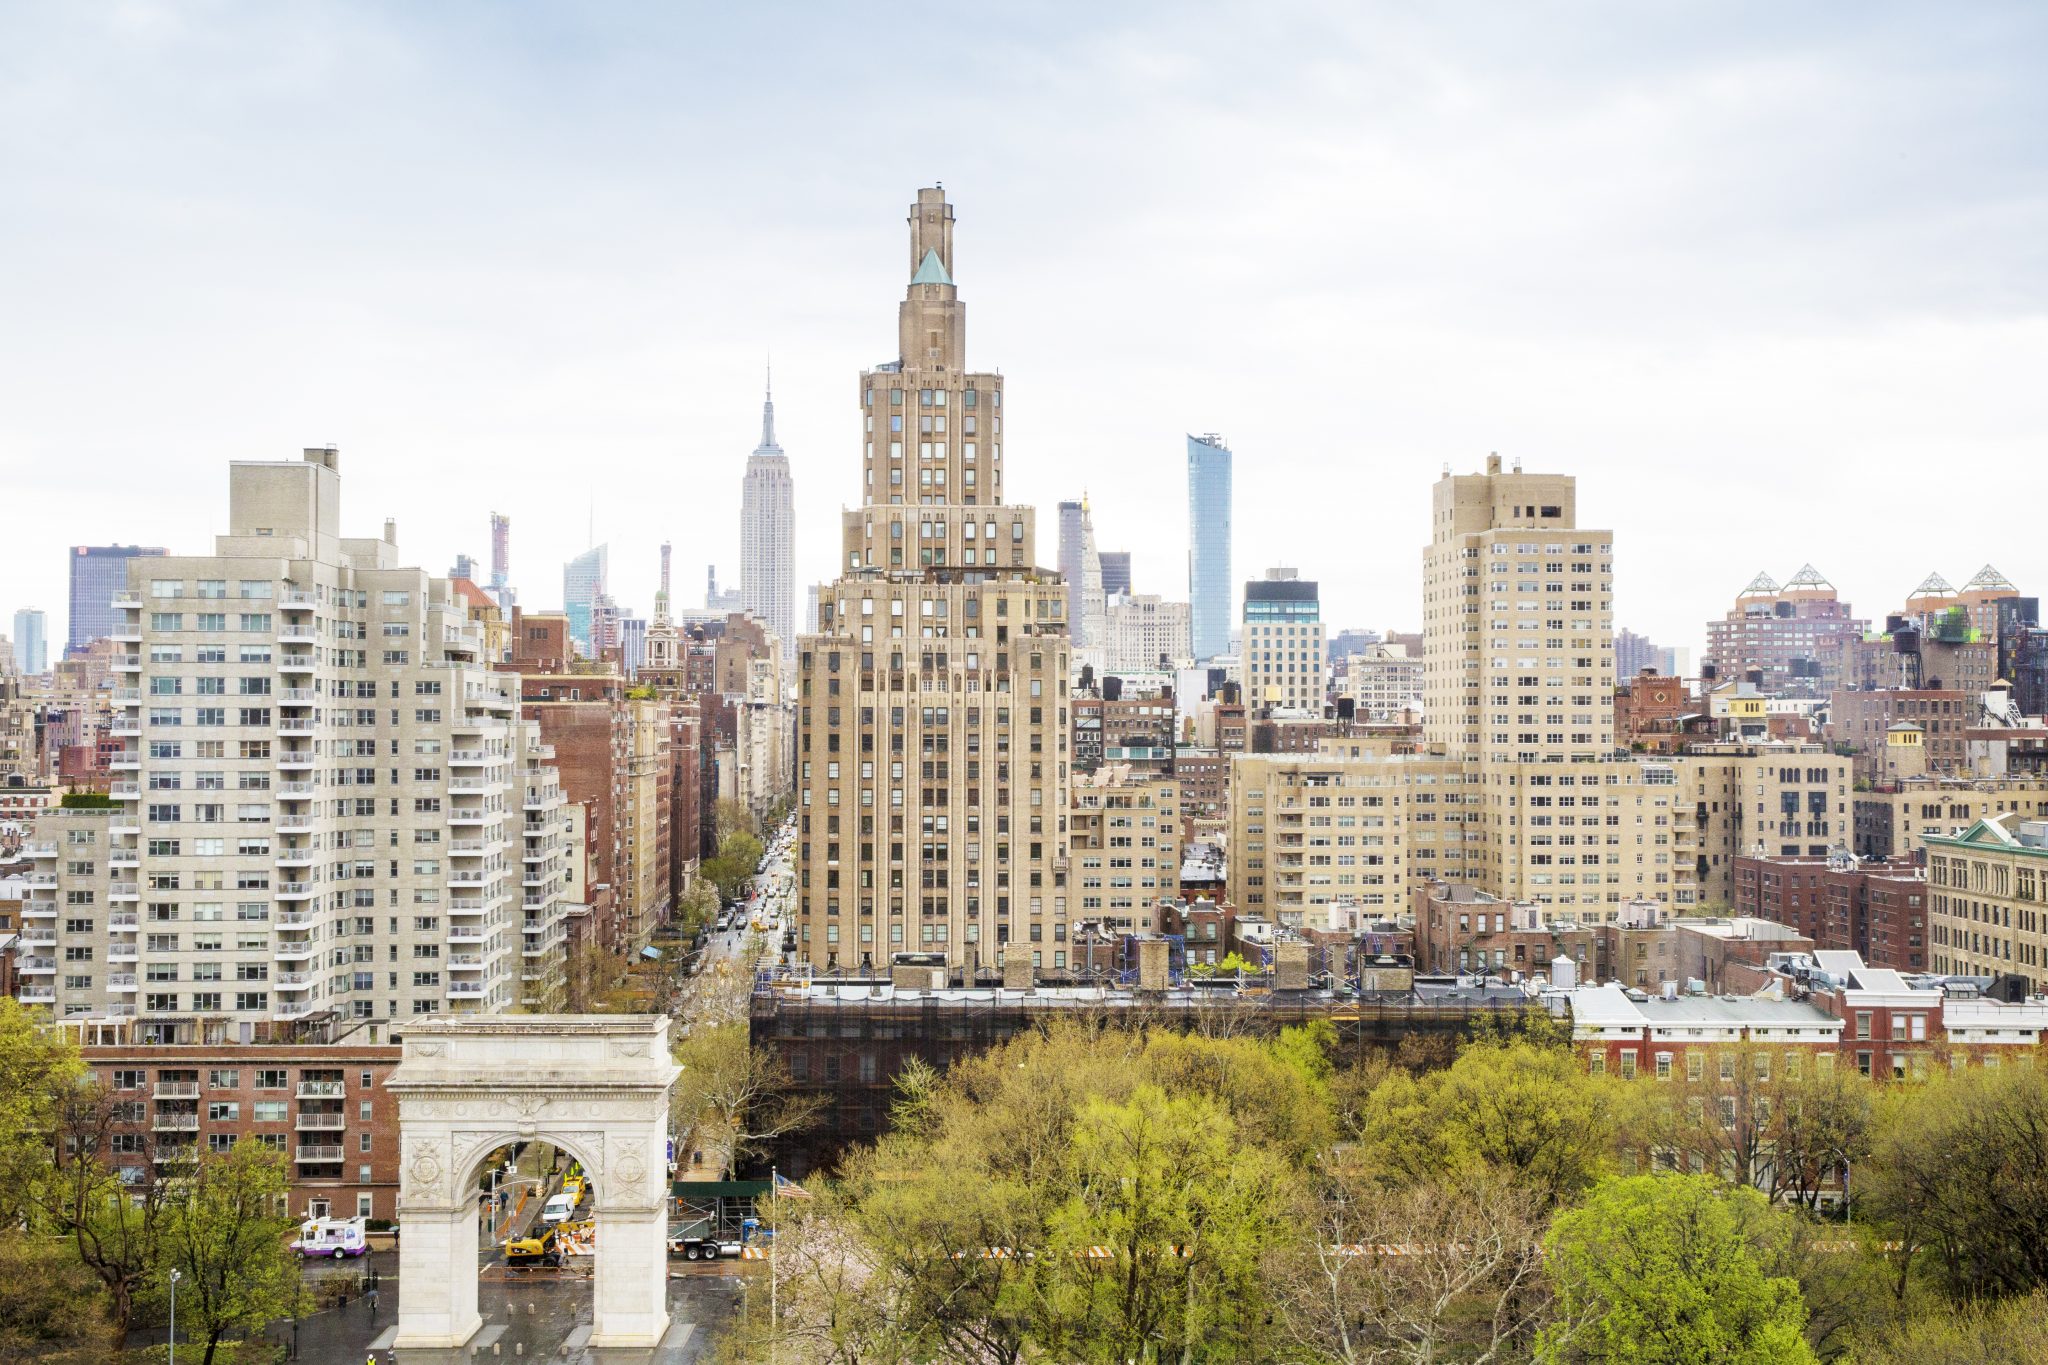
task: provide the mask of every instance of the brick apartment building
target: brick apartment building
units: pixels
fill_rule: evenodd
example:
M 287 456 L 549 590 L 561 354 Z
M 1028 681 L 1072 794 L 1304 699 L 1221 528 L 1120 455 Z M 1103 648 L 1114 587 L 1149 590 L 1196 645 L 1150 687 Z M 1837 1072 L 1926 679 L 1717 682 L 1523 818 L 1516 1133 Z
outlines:
M 1834 741 L 1854 749 L 1856 777 L 1861 781 L 1884 782 L 1896 777 L 1886 767 L 1888 736 L 1901 723 L 1916 726 L 1923 732 L 1924 772 L 1961 773 L 1968 767 L 1967 731 L 1980 722 L 1981 702 L 1976 692 L 1946 689 L 1836 691 L 1830 708 L 1830 730 Z
M 254 1141 L 288 1154 L 292 1164 L 289 1212 L 298 1217 L 336 1216 L 396 1220 L 399 1171 L 397 1103 L 382 1087 L 401 1055 L 398 1044 L 340 1042 L 325 1044 L 87 1045 L 81 1050 L 84 1063 L 123 1108 L 125 1143 L 139 1167 L 153 1150 L 223 1151 L 237 1142 Z
M 1925 874 L 1912 859 L 1863 860 L 1843 852 L 1824 857 L 1742 855 L 1734 860 L 1734 913 L 1788 925 L 1812 940 L 1820 950 L 1857 952 L 1869 965 L 1914 973 L 1928 970 L 1928 894 Z

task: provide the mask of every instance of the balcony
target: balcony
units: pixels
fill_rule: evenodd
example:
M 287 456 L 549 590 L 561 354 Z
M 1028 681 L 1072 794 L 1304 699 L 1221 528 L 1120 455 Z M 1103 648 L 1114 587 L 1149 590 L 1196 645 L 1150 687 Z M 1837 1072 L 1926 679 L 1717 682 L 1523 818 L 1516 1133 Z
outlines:
M 310 737 L 317 733 L 317 726 L 310 718 L 282 717 L 276 722 L 275 729 L 278 734 L 289 736 Z
M 345 1099 L 347 1095 L 346 1082 L 341 1080 L 301 1080 L 296 1086 L 296 1095 L 298 1099 Z
M 108 794 L 118 800 L 131 801 L 140 799 L 140 787 L 138 783 L 132 782 L 119 782 L 109 784 Z
M 19 971 L 24 975 L 54 975 L 57 966 L 54 958 L 40 957 L 31 957 L 18 960 L 17 965 Z
M 318 956 L 316 945 L 309 943 L 279 942 L 272 947 L 273 959 L 282 962 L 311 960 Z
M 319 917 L 314 913 L 305 911 L 282 911 L 277 914 L 275 922 L 282 927 L 292 927 L 310 925 Z
M 313 865 L 316 860 L 316 850 L 308 848 L 283 848 L 278 851 L 275 860 L 277 867 L 300 867 Z
M 315 603 L 315 595 L 311 592 L 303 590 L 289 590 L 277 597 L 279 604 L 288 609 L 310 609 Z
M 295 1151 L 295 1161 L 300 1164 L 329 1163 L 340 1163 L 344 1158 L 344 1147 L 340 1145 L 302 1145 Z
M 277 666 L 281 672 L 308 673 L 314 671 L 316 661 L 314 655 L 310 653 L 293 654 L 285 653 L 277 661 Z
M 524 809 L 530 811 L 544 811 L 559 807 L 564 802 L 560 788 L 546 788 L 529 794 L 524 803 Z
M 109 723 L 108 734 L 117 737 L 139 737 L 142 733 L 141 722 L 131 717 L 117 717 Z
M 482 898 L 456 897 L 449 902 L 450 913 L 461 914 L 479 914 L 484 912 L 488 907 Z
M 480 929 L 451 928 L 447 933 L 447 941 L 452 944 L 467 943 L 482 943 L 487 937 L 484 931 Z
M 50 872 L 31 872 L 24 877 L 28 885 L 40 887 L 54 887 L 57 882 L 57 874 Z
M 307 882 L 279 882 L 273 890 L 279 900 L 307 900 L 318 894 L 316 884 Z
M 127 750 L 122 753 L 111 756 L 108 761 L 109 769 L 113 771 L 138 771 L 140 766 L 139 756 L 134 750 Z
M 53 842 L 40 842 L 38 843 L 25 843 L 20 847 L 22 856 L 32 859 L 55 859 L 58 855 L 58 846 Z
M 131 993 L 137 990 L 138 986 L 136 974 L 131 973 L 117 973 L 108 975 L 108 988 L 115 992 Z
M 113 700 L 118 704 L 139 704 L 142 695 L 141 690 L 137 687 L 124 686 L 113 689 Z
M 29 900 L 24 903 L 22 912 L 24 920 L 53 919 L 57 916 L 57 907 L 54 901 L 38 900 Z
M 316 828 L 311 813 L 303 814 L 293 813 L 280 816 L 274 827 L 280 835 L 305 835 L 312 834 Z
M 141 610 L 143 606 L 143 601 L 138 595 L 124 590 L 116 594 L 109 604 L 112 608 L 119 610 Z
M 500 813 L 476 808 L 464 808 L 447 811 L 446 819 L 449 825 L 481 825 L 497 821 L 500 817 Z
M 481 998 L 487 993 L 486 983 L 450 981 L 446 987 L 446 996 L 458 998 Z
M 310 688 L 285 688 L 276 693 L 281 703 L 289 705 L 301 705 L 316 702 L 320 696 L 319 690 Z
M 140 644 L 142 639 L 141 625 L 134 623 L 127 623 L 115 626 L 108 638 L 117 643 L 132 644 Z
M 116 882 L 109 884 L 108 893 L 110 901 L 133 901 L 139 899 L 139 884 L 134 882 Z
M 481 888 L 486 885 L 492 874 L 480 869 L 453 870 L 448 874 L 447 883 L 450 887 L 470 889 Z
M 543 894 L 538 895 L 530 894 L 523 897 L 522 904 L 524 909 L 544 909 L 553 903 L 554 898 Z
M 47 1005 L 54 1004 L 54 990 L 50 987 L 24 985 L 19 992 L 19 998 L 23 1003 L 33 1005 L 40 1004 Z
M 447 756 L 450 766 L 459 766 L 483 764 L 503 759 L 504 755 L 496 755 L 483 750 L 458 749 L 450 751 Z
M 115 661 L 113 667 L 116 671 L 126 673 L 139 673 L 143 667 L 139 655 L 125 655 Z
M 312 627 L 293 625 L 279 627 L 277 637 L 280 641 L 291 642 L 313 642 L 317 637 Z
M 199 1116 L 195 1113 L 169 1112 L 159 1112 L 153 1118 L 152 1127 L 154 1131 L 195 1132 L 199 1129 Z
M 315 756 L 309 751 L 301 751 L 281 754 L 275 760 L 276 765 L 280 770 L 295 771 L 310 770 L 316 766 Z
M 284 989 L 301 990 L 308 988 L 313 982 L 312 975 L 302 972 L 277 972 L 273 977 L 275 984 Z
M 139 927 L 139 917 L 135 911 L 110 913 L 108 920 L 109 928 L 116 931 L 128 930 L 133 931 Z
M 280 783 L 273 788 L 275 794 L 284 799 L 296 800 L 310 797 L 315 794 L 316 784 L 312 782 L 302 781 L 298 782 Z
M 310 1013 L 313 1007 L 309 1002 L 280 1001 L 274 1004 L 272 1018 L 277 1019 L 290 1019 Z
M 473 969 L 481 969 L 485 963 L 481 955 L 475 954 L 450 954 L 445 960 L 451 968 L 468 970 Z
M 139 868 L 139 851 L 132 847 L 123 847 L 109 850 L 108 862 L 109 868 Z
M 196 1100 L 200 1094 L 200 1088 L 197 1080 L 191 1081 L 157 1081 L 153 1089 L 153 1095 L 156 1100 L 177 1099 L 187 1099 Z
M 139 961 L 138 945 L 131 939 L 123 942 L 110 942 L 107 951 L 108 961 L 116 963 L 131 963 Z
M 54 927 L 38 927 L 24 928 L 19 936 L 23 942 L 32 946 L 48 944 L 54 945 L 56 937 Z
M 296 1131 L 343 1131 L 347 1124 L 346 1115 L 339 1113 L 307 1113 L 303 1112 L 298 1115 L 295 1125 Z

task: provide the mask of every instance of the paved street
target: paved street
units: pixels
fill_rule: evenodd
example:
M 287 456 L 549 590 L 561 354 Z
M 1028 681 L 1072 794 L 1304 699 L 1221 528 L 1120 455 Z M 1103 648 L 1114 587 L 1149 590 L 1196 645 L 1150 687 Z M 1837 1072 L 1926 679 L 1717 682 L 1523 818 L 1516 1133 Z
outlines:
M 561 1271 L 527 1271 L 488 1266 L 479 1279 L 479 1307 L 485 1325 L 473 1344 L 480 1346 L 479 1358 L 536 1359 L 580 1365 L 598 1365 L 598 1359 L 581 1348 L 591 1322 L 591 1264 L 585 1259 Z M 738 1310 L 747 1269 L 740 1263 L 695 1264 L 677 1261 L 670 1266 L 669 1307 L 674 1325 L 663 1351 L 647 1356 L 649 1365 L 685 1365 L 710 1358 L 718 1340 Z M 297 1359 L 309 1365 L 361 1365 L 374 1347 L 380 1363 L 390 1358 L 388 1348 L 402 1291 L 395 1253 L 378 1253 L 369 1258 L 381 1276 L 376 1314 L 360 1297 L 300 1322 Z M 272 1339 L 289 1344 L 293 1331 L 289 1323 L 271 1329 Z M 365 1270 L 364 1262 L 351 1262 L 346 1270 Z M 311 1273 L 334 1273 L 322 1265 Z

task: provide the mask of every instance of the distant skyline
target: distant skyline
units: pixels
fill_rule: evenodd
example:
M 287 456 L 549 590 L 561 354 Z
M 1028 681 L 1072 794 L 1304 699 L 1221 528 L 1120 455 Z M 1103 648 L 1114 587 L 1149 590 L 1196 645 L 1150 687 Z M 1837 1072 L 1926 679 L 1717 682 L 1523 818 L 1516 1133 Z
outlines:
M 684 603 L 707 562 L 738 573 L 739 480 L 758 435 L 761 357 L 774 352 L 779 434 L 796 481 L 799 590 L 836 572 L 839 508 L 859 501 L 858 371 L 893 357 L 903 214 L 918 186 L 943 180 L 959 214 L 957 265 L 972 361 L 1006 373 L 1014 500 L 1051 510 L 1087 491 L 1098 541 L 1133 552 L 1136 591 L 1186 598 L 1185 432 L 1222 431 L 1236 454 L 1234 576 L 1286 562 L 1321 582 L 1329 628 L 1417 629 L 1430 484 L 1502 458 L 1579 477 L 1581 523 L 1616 531 L 1616 623 L 1693 652 L 1750 577 L 1815 564 L 1863 616 L 1882 618 L 1931 570 L 1959 583 L 1990 561 L 2028 593 L 2048 596 L 2048 544 L 2037 528 L 2048 477 L 2048 195 L 2042 192 L 2048 14 L 2037 6 L 1594 6 L 1571 25 L 1524 6 L 1448 11 L 1377 5 L 1048 7 L 961 15 L 920 34 L 920 81 L 865 13 L 824 8 L 507 10 L 498 7 L 0 6 L 0 149 L 11 197 L 0 234 L 0 483 L 15 514 L 0 549 L 0 613 L 65 601 L 68 546 L 120 542 L 209 550 L 231 459 L 292 460 L 304 445 L 341 446 L 346 535 L 373 535 L 393 515 L 405 561 L 439 571 L 460 552 L 488 561 L 492 510 L 511 516 L 513 583 L 529 608 L 556 608 L 563 563 L 590 546 L 590 500 L 620 606 L 648 614 L 664 538 L 674 542 Z

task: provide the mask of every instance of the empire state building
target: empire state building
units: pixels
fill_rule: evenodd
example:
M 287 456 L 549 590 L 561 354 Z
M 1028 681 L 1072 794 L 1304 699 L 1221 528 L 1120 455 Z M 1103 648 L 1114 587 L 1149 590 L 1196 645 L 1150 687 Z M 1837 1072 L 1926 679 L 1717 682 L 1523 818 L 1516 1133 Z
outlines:
M 842 577 L 819 590 L 818 633 L 801 637 L 798 658 L 799 955 L 821 969 L 885 968 L 896 952 L 938 953 L 966 973 L 1026 954 L 1035 965 L 1063 959 L 1070 923 L 1067 813 L 1070 788 L 1067 594 L 1058 572 L 1037 566 L 1034 511 L 1004 502 L 1003 378 L 967 368 L 965 307 L 955 284 L 954 213 L 940 188 L 921 189 L 910 210 L 906 294 L 899 305 L 897 357 L 861 373 L 855 393 L 861 454 L 860 506 L 842 512 Z

